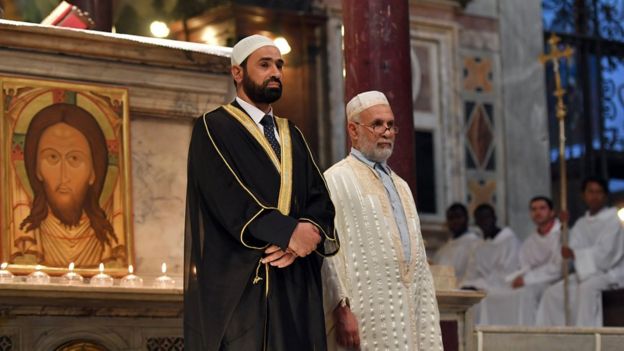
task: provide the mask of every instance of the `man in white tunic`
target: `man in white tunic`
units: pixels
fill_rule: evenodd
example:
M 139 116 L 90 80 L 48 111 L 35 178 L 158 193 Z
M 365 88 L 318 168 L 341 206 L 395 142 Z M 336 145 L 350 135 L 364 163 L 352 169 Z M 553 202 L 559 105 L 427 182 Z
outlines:
M 486 297 L 481 303 L 481 314 L 480 323 L 485 324 L 508 325 L 534 325 L 537 310 L 543 291 L 552 283 L 561 277 L 560 240 L 560 224 L 555 213 L 551 199 L 543 196 L 537 196 L 530 200 L 530 212 L 531 218 L 536 225 L 536 230 L 530 234 L 520 248 L 519 255 L 520 270 L 514 272 L 506 277 L 507 286 L 490 288 Z
M 468 212 L 465 206 L 460 203 L 453 203 L 446 211 L 447 226 L 453 237 L 440 248 L 436 253 L 433 259 L 433 263 L 437 265 L 450 266 L 454 268 L 455 274 L 458 282 L 461 282 L 464 278 L 466 268 L 470 257 L 478 245 L 482 243 L 480 236 L 469 230 L 468 223 Z
M 474 214 L 475 222 L 483 233 L 485 239 L 475 250 L 469 261 L 465 277 L 460 286 L 481 289 L 486 291 L 509 285 L 504 279 L 511 273 L 517 271 L 519 267 L 518 252 L 520 243 L 515 234 L 509 227 L 499 228 L 496 223 L 497 219 L 494 208 L 488 204 L 481 204 L 475 209 Z
M 385 164 L 391 154 L 398 129 L 394 124 L 394 117 L 386 97 L 375 90 L 356 95 L 347 105 L 348 131 L 353 147 L 349 156 L 326 171 L 325 175 L 336 210 L 336 227 L 341 236 L 341 249 L 337 255 L 325 260 L 322 272 L 329 350 L 355 349 L 370 350 L 442 350 L 439 316 L 432 276 L 429 269 L 414 201 L 408 185 Z
M 608 191 L 607 183 L 602 178 L 590 177 L 583 182 L 582 193 L 583 200 L 589 209 L 584 216 L 577 220 L 570 233 L 569 247 L 564 245 L 561 250 L 561 257 L 571 259 L 574 273 L 570 275 L 569 288 L 570 323 L 574 326 L 593 327 L 599 327 L 603 325 L 602 304 L 602 290 L 608 289 L 612 285 L 618 285 L 618 272 L 624 264 L 624 230 L 618 216 L 615 208 L 607 207 Z M 565 325 L 563 280 L 545 290 L 538 310 L 537 325 Z

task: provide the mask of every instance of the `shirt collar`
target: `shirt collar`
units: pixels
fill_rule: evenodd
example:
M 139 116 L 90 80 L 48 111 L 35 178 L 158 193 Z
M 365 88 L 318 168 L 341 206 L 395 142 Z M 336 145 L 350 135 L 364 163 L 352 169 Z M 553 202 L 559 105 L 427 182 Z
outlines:
M 238 103 L 253 120 L 256 124 L 260 124 L 260 122 L 265 115 L 267 114 L 273 116 L 272 106 L 269 111 L 270 112 L 266 113 L 266 114 L 255 106 L 245 101 L 237 96 L 236 100 Z
M 613 207 L 605 206 L 600 211 L 593 215 L 590 214 L 587 210 L 584 216 L 586 220 L 590 222 L 590 223 L 596 221 L 604 221 L 614 217 L 617 218 L 617 209 Z
M 380 163 L 372 161 L 366 158 L 362 152 L 352 147 L 351 150 L 351 155 L 371 168 L 375 169 L 375 165 L 378 164 L 385 173 L 389 175 L 391 174 L 391 170 L 385 161 Z

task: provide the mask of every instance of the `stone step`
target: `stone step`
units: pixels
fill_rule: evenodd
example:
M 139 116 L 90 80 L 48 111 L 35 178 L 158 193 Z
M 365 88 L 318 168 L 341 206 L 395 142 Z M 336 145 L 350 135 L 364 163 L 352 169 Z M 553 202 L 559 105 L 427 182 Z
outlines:
M 476 326 L 474 337 L 476 351 L 578 351 L 609 351 L 624 350 L 624 328 L 585 328 L 563 327 L 531 327 L 489 326 Z

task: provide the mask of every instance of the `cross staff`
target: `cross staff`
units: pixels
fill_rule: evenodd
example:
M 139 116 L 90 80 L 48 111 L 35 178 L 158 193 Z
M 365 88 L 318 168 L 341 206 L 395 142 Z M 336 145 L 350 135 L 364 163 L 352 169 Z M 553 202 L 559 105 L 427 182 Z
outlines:
M 560 186 L 560 195 L 561 211 L 567 214 L 567 175 L 565 153 L 565 125 L 566 107 L 563 100 L 566 91 L 561 87 L 561 79 L 559 69 L 559 59 L 569 59 L 573 54 L 573 50 L 570 46 L 565 46 L 564 50 L 560 50 L 558 46 L 560 38 L 553 33 L 548 40 L 550 47 L 550 53 L 541 54 L 539 58 L 542 64 L 552 62 L 556 86 L 553 94 L 557 99 L 556 112 L 556 116 L 558 120 L 559 134 Z M 564 281 L 564 300 L 565 324 L 570 325 L 569 295 L 568 288 L 569 282 L 568 259 L 564 258 L 562 264 L 562 270 Z M 561 237 L 563 246 L 568 246 L 568 225 L 567 220 L 561 222 Z

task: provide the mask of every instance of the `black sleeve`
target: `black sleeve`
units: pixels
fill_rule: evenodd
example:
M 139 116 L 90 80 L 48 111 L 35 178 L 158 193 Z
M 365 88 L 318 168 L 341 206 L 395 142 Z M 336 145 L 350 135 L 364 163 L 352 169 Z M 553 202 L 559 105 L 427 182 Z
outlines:
M 339 246 L 339 242 L 334 225 L 335 209 L 329 195 L 329 191 L 326 185 L 325 180 L 314 160 L 313 156 L 301 131 L 295 127 L 298 132 L 292 134 L 297 136 L 297 140 L 304 145 L 307 153 L 306 166 L 307 186 L 308 194 L 303 214 L 299 220 L 311 222 L 318 227 L 321 232 L 322 241 L 315 251 L 324 256 L 331 256 L 338 252 Z
M 245 247 L 255 249 L 262 249 L 269 244 L 279 245 L 283 249 L 287 248 L 292 233 L 297 224 L 297 220 L 288 216 L 281 214 L 278 209 L 263 204 L 250 188 L 244 184 L 224 155 L 214 134 L 223 132 L 217 131 L 219 124 L 212 126 L 210 117 L 204 116 L 197 121 L 193 130 L 189 152 L 189 181 L 193 180 L 210 214 L 222 227 Z

